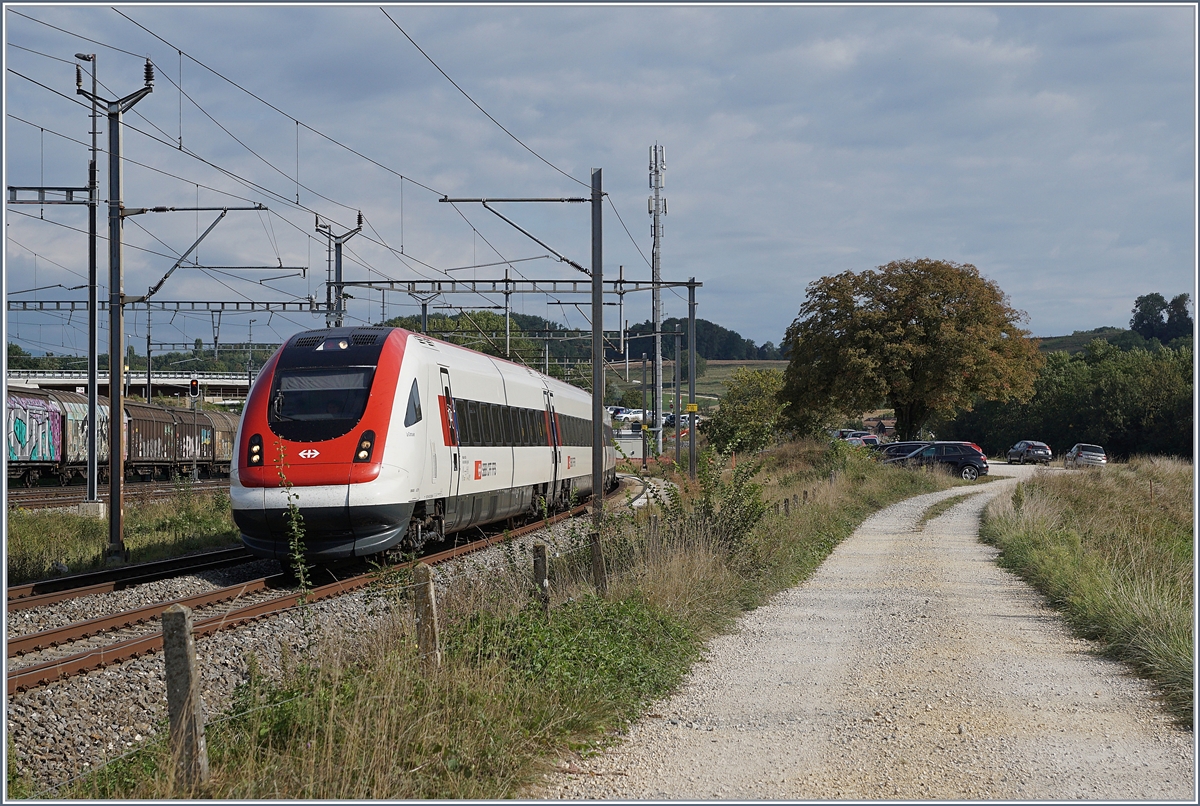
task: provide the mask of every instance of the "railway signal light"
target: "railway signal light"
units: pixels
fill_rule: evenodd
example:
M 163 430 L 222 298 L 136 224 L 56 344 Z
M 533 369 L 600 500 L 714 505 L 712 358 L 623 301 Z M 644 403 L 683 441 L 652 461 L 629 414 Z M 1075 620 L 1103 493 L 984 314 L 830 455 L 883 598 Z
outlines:
M 192 398 L 197 398 L 199 395 L 199 386 L 198 379 L 192 378 L 189 385 L 189 396 Z

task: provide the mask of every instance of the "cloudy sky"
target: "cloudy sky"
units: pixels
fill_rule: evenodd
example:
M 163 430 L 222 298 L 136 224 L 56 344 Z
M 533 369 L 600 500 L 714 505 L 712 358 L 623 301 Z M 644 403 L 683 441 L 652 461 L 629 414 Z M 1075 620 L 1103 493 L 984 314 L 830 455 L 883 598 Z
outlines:
M 441 197 L 557 197 L 586 195 L 590 168 L 603 168 L 605 275 L 649 279 L 648 147 L 657 142 L 667 150 L 664 280 L 700 280 L 698 314 L 757 341 L 779 342 L 812 279 L 920 256 L 974 264 L 1008 294 L 1035 335 L 1059 335 L 1103 325 L 1127 326 L 1135 296 L 1193 291 L 1196 265 L 1196 22 L 1192 6 L 1127 7 L 853 6 L 490 7 L 410 6 L 379 6 L 6 6 L 5 10 L 5 184 L 84 185 L 90 113 L 75 97 L 75 52 L 97 52 L 102 96 L 126 95 L 140 88 L 145 57 L 156 64 L 155 90 L 126 115 L 126 206 L 267 206 L 270 212 L 231 211 L 198 248 L 199 266 L 306 266 L 304 277 L 266 270 L 178 269 L 158 297 L 177 300 L 325 298 L 326 240 L 313 229 L 317 215 L 340 234 L 365 215 L 365 230 L 347 243 L 345 279 L 502 278 L 507 260 L 513 277 L 573 279 L 583 277 L 479 205 L 438 203 Z M 87 263 L 85 207 L 7 207 L 6 279 L 8 299 L 82 299 Z M 217 214 L 175 211 L 126 219 L 126 293 L 139 293 L 156 282 Z M 504 206 L 503 212 L 558 252 L 586 266 L 590 261 L 590 218 L 584 205 Z M 32 351 L 85 352 L 82 314 L 52 318 L 25 313 L 9 317 L 8 336 Z M 220 341 L 256 340 L 275 341 L 324 321 L 308 314 L 224 316 Z M 411 297 L 360 291 L 350 305 L 351 322 L 418 312 Z M 212 340 L 209 315 L 156 315 L 154 341 Z M 583 327 L 587 311 L 516 296 L 513 309 Z M 625 311 L 631 323 L 650 318 L 650 297 L 633 295 Z M 686 316 L 686 295 L 664 294 L 666 316 Z M 129 316 L 126 333 L 144 351 L 144 315 Z M 502 304 L 502 299 L 456 296 L 438 302 L 472 306 Z

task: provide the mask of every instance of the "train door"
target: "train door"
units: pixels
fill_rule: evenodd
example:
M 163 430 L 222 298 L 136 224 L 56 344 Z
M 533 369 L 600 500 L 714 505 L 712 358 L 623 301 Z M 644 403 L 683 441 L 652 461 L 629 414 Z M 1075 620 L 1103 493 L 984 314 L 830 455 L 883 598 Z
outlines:
M 449 370 L 441 366 L 440 371 L 441 400 L 442 408 L 441 415 L 448 447 L 446 451 L 449 465 L 448 483 L 442 488 L 446 490 L 448 507 L 452 506 L 459 493 L 460 472 L 460 450 L 459 427 L 456 417 L 456 408 L 452 390 Z
M 549 501 L 554 502 L 557 497 L 559 474 L 559 466 L 561 458 L 560 443 L 555 412 L 553 391 L 544 390 L 545 408 L 548 424 L 547 432 L 550 440 L 552 465 L 552 481 L 548 497 Z

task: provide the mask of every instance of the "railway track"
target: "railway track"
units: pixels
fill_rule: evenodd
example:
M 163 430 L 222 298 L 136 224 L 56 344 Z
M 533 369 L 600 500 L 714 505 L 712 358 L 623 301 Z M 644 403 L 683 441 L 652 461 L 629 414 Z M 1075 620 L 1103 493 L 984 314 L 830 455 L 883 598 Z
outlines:
M 82 485 L 66 486 L 10 487 L 7 494 L 8 506 L 29 509 L 44 509 L 65 507 L 83 503 L 86 497 L 86 487 Z M 168 498 L 180 494 L 180 484 L 171 482 L 137 482 L 123 485 L 123 496 L 147 500 Z M 207 479 L 182 483 L 195 492 L 204 492 L 229 488 L 229 478 L 219 479 Z M 107 485 L 98 491 L 98 498 L 107 504 L 109 498 Z
M 205 552 L 171 559 L 67 576 L 9 587 L 7 591 L 7 608 L 9 613 L 16 611 L 55 603 L 82 596 L 119 590 L 131 586 L 169 578 L 184 573 L 197 573 L 250 561 L 255 558 L 243 547 L 235 547 Z
M 7 639 L 6 651 L 9 659 L 7 690 L 10 695 L 161 650 L 163 637 L 157 623 L 163 610 L 176 602 L 198 611 L 193 633 L 199 638 L 282 613 L 304 603 L 321 601 L 365 588 L 379 577 L 375 570 L 315 587 L 302 596 L 280 575 L 261 578 L 190 597 L 163 602 Z M 99 580 L 90 585 L 36 593 L 36 584 L 25 591 L 10 591 L 9 611 L 62 601 L 70 596 L 104 592 L 139 583 L 173 575 L 165 562 L 151 572 L 125 579 Z M 436 564 L 488 548 L 511 538 L 527 535 L 563 520 L 585 514 L 589 508 L 585 505 L 514 530 L 500 532 L 420 558 L 423 563 Z M 233 559 L 231 555 L 214 561 L 229 564 L 245 560 Z M 609 498 L 620 496 L 627 487 L 623 484 Z M 186 570 L 193 572 L 202 565 L 198 564 Z

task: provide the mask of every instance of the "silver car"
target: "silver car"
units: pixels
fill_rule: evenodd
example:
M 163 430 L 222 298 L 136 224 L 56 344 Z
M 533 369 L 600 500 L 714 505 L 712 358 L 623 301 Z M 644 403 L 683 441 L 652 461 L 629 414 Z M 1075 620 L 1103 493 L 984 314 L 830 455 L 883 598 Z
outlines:
M 1103 466 L 1107 464 L 1107 457 L 1103 448 L 1097 445 L 1080 443 L 1073 446 L 1063 457 L 1064 468 L 1068 468 L 1084 466 Z

